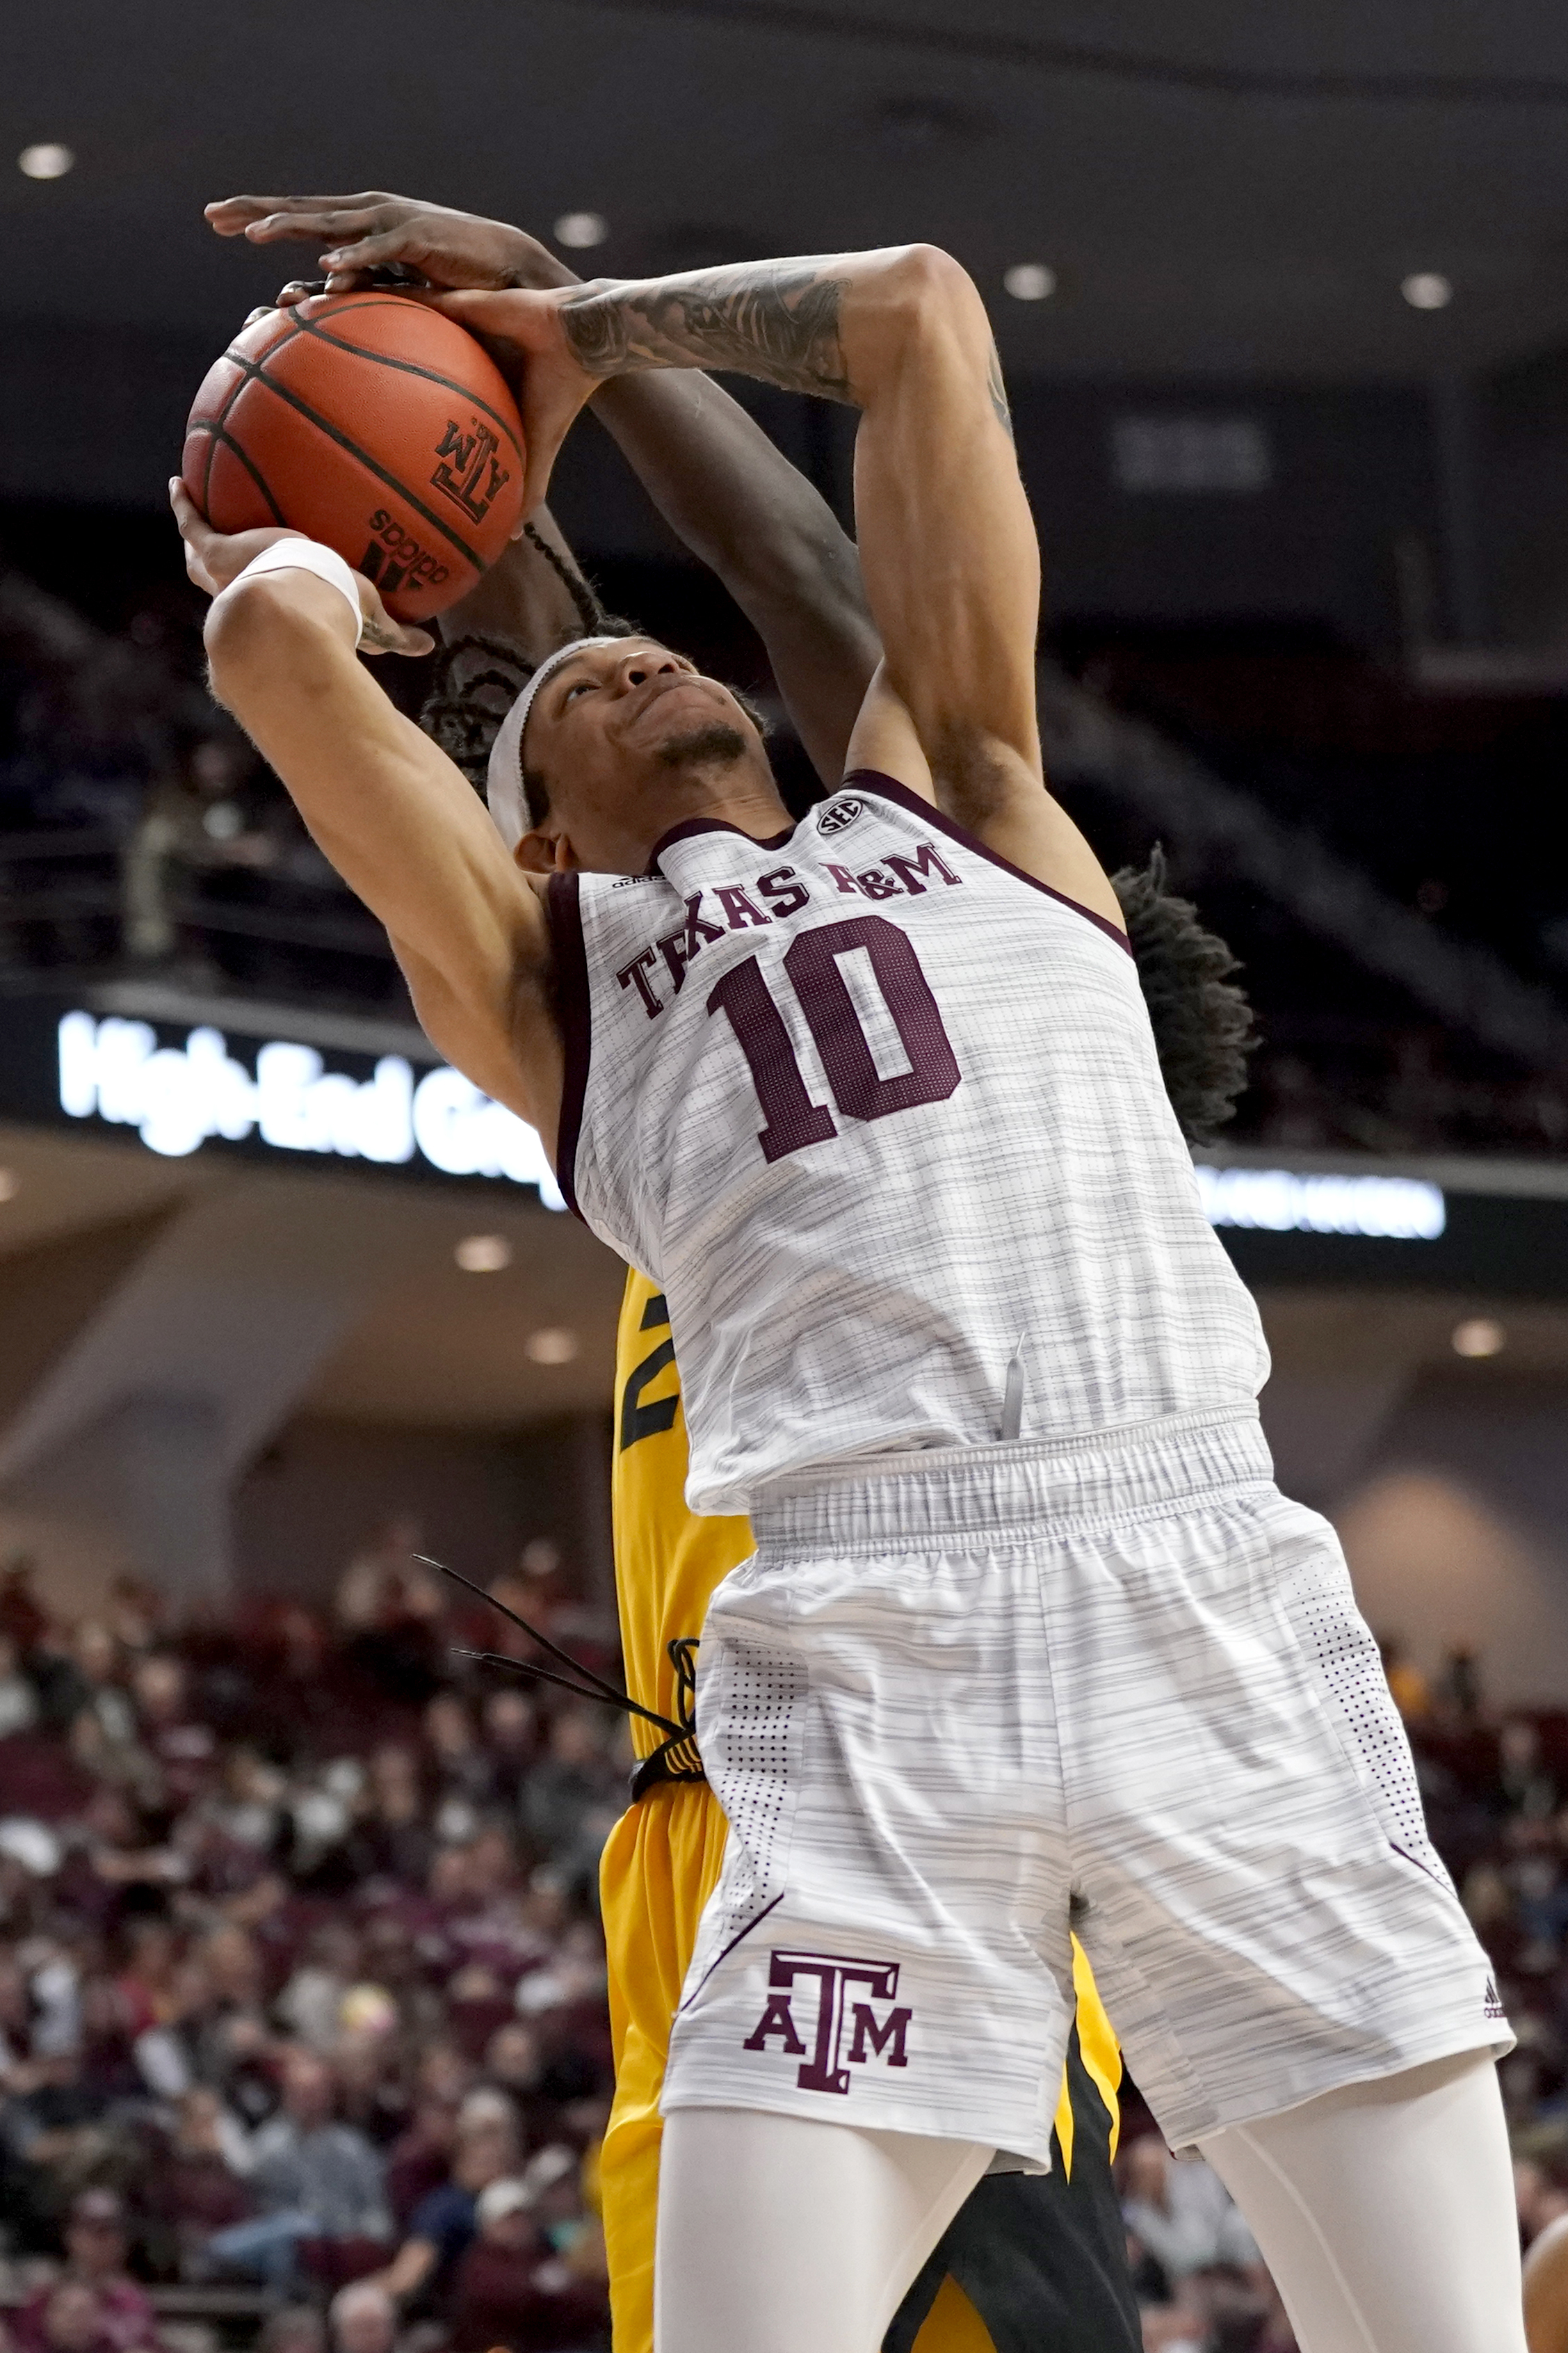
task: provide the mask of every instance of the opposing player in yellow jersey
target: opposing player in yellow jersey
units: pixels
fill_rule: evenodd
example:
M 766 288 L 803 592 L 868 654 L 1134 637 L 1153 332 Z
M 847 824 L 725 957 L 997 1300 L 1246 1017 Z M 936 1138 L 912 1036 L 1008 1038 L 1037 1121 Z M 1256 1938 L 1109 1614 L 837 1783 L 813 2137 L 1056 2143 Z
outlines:
M 884 2344 L 886 2353 L 970 2353 L 1026 2346 L 1031 2353 L 1131 2353 L 1141 2341 L 1110 2166 L 1117 2133 L 1121 2055 L 1082 1952 L 1074 1945 L 1078 2015 L 1057 2109 L 1051 2175 L 992 2174 L 973 2191 L 905 2298 Z M 695 1742 L 662 1743 L 644 1721 L 632 1719 L 639 1794 L 607 1841 L 600 1873 L 616 2069 L 616 2095 L 600 2160 L 603 2211 L 610 2267 L 616 2353 L 652 2353 L 655 2228 L 661 2127 L 658 2102 L 670 2031 L 702 1909 L 719 1876 L 726 1820 L 703 1778 Z M 617 1337 L 613 1491 L 617 1586 L 627 1691 L 647 1709 L 680 1724 L 689 1721 L 692 1655 L 712 1589 L 754 1549 L 746 1518 L 697 1517 L 686 1507 L 687 1440 L 666 1303 L 644 1275 L 628 1275 Z

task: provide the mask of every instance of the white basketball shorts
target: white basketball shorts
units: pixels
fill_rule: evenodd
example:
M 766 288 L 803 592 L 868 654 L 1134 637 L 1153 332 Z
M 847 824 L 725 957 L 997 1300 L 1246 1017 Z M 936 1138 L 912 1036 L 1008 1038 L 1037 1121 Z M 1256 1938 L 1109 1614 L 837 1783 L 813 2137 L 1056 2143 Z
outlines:
M 1174 2147 L 1337 2088 L 1465 2050 L 1511 2046 L 1485 1958 L 1426 1835 L 1406 1741 L 1329 1524 L 1279 1494 L 1256 1415 L 1168 1421 L 1089 1441 L 932 1451 L 771 1483 L 752 1514 L 759 1548 L 714 1594 L 700 1650 L 697 1725 L 708 1774 L 731 1826 L 723 1873 L 705 1914 L 673 2034 L 662 2105 L 757 2108 L 976 2141 L 1046 2164 L 1072 2009 L 1069 1925 L 1085 1945 L 1136 2082 Z

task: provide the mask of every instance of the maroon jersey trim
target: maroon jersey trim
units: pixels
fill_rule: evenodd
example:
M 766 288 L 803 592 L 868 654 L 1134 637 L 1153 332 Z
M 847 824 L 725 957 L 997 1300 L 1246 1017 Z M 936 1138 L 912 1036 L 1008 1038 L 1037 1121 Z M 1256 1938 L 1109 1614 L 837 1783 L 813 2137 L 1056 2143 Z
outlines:
M 563 1090 L 557 1134 L 556 1174 L 563 1196 L 574 1215 L 584 1218 L 575 1193 L 574 1171 L 584 1110 L 591 1050 L 591 1006 L 580 897 L 580 876 L 575 872 L 558 872 L 551 876 L 546 892 L 546 910 L 552 938 L 556 1014 L 563 1051 Z
M 960 845 L 1084 917 L 1131 955 L 1133 952 L 1126 933 L 1113 923 L 1023 870 L 980 840 L 973 832 L 904 784 L 871 768 L 859 768 L 847 774 L 839 789 L 858 786 L 896 803 L 924 822 L 930 823 Z
M 650 854 L 644 879 L 661 874 L 658 862 L 666 848 L 679 840 L 708 833 L 729 833 L 768 851 L 783 848 L 792 839 L 798 828 L 795 823 L 773 837 L 762 838 L 749 836 L 744 829 L 722 820 L 693 818 L 679 823 L 667 830 L 656 843 Z

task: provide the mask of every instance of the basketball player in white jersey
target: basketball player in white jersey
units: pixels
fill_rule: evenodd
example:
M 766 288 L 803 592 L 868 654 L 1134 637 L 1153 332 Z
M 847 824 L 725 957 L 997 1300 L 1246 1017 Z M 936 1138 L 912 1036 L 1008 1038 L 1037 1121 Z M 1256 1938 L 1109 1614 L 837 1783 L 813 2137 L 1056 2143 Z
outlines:
M 885 657 L 857 722 L 844 788 L 792 827 L 751 719 L 724 688 L 652 639 L 582 640 L 537 670 L 497 742 L 487 818 L 463 781 L 353 659 L 363 627 L 381 648 L 417 646 L 331 553 L 269 531 L 220 541 L 175 493 L 195 578 L 217 594 L 207 632 L 214 686 L 282 776 L 327 854 L 387 924 L 432 1039 L 479 1083 L 557 1140 L 558 1176 L 582 1216 L 666 1292 L 686 1389 L 694 1509 L 751 1514 L 760 1548 L 717 1592 L 704 1632 L 697 1709 L 704 1753 L 731 1831 L 670 2046 L 657 2284 L 660 2353 L 870 2353 L 914 2270 L 996 2152 L 1044 2163 L 1070 2007 L 1069 1922 L 1089 1951 L 1136 2076 L 1173 2145 L 1200 2147 L 1240 2199 L 1310 2353 L 1518 2353 L 1523 2343 L 1507 2147 L 1490 2057 L 1510 2042 L 1478 1947 L 1425 1833 L 1407 1754 L 1330 1530 L 1275 1490 L 1254 1404 L 1266 1365 L 1255 1313 L 1204 1219 L 1109 882 L 1042 779 L 1033 697 L 1039 566 L 983 305 L 957 265 L 922 248 L 613 285 L 440 297 L 510 364 L 521 398 L 534 501 L 573 417 L 605 378 L 634 366 L 730 367 L 857 405 L 859 555 Z

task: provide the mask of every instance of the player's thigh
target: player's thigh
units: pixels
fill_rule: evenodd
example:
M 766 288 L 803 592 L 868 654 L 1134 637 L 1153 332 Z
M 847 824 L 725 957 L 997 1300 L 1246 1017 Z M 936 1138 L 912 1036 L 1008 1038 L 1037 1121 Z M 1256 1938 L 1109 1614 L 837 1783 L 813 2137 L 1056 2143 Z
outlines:
M 662 2152 L 655 2297 L 657 2353 L 876 2353 L 898 2305 L 928 2254 L 984 2171 L 993 2152 L 977 2144 L 857 2128 L 763 2111 L 695 2107 L 677 2109 L 667 2121 Z
M 1237 2199 L 1285 2301 L 1303 2353 L 1524 2353 L 1519 2241 L 1507 2132 L 1494 2067 L 1483 2057 L 1467 2054 L 1370 2083 L 1356 2084 L 1261 2122 L 1224 2131 L 1203 2142 L 1203 2152 Z

